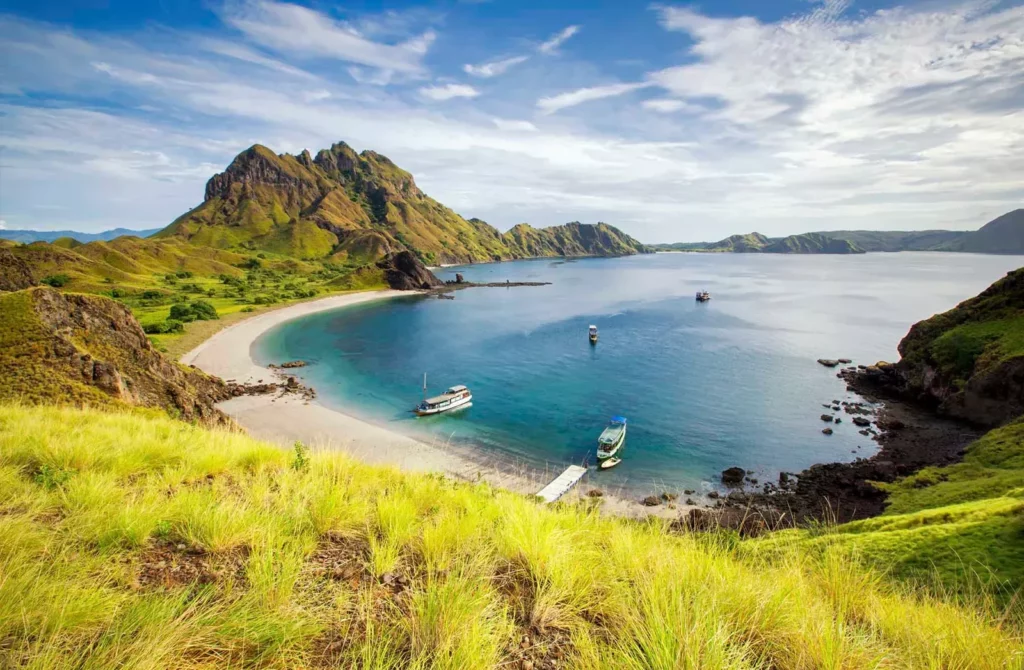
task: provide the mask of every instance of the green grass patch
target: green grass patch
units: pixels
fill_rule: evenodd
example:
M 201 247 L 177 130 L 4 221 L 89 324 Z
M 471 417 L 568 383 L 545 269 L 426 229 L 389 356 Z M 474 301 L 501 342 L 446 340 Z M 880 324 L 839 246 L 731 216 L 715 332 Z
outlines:
M 602 516 L 585 505 L 543 506 L 528 498 L 480 485 L 362 465 L 334 452 L 287 451 L 231 432 L 202 430 L 164 417 L 0 404 L 0 666 L 49 668 L 194 667 L 498 668 L 508 667 L 617 668 L 1007 668 L 1019 666 L 1022 639 L 1015 623 L 952 598 L 929 595 L 886 579 L 843 552 L 784 541 L 772 551 L 755 551 L 756 542 L 712 535 L 671 535 L 660 522 L 635 522 Z

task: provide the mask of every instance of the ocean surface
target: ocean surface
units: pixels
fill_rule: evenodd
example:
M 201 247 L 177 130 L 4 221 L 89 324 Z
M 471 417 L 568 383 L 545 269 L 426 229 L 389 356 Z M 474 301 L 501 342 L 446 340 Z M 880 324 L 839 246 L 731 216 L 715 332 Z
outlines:
M 277 326 L 252 344 L 254 357 L 261 365 L 302 358 L 310 363 L 298 375 L 317 389 L 320 402 L 404 433 L 553 471 L 570 463 L 593 465 L 597 437 L 612 414 L 629 418 L 623 464 L 610 471 L 593 473 L 590 482 L 614 490 L 709 489 L 724 468 L 739 464 L 763 481 L 821 462 L 853 459 L 874 453 L 875 443 L 859 434 L 846 413 L 832 436 L 822 435 L 824 402 L 854 398 L 832 371 L 816 363 L 817 358 L 850 358 L 858 365 L 898 359 L 897 344 L 914 322 L 955 306 L 1024 262 L 1024 257 L 929 253 L 834 256 L 711 254 L 662 254 L 609 259 L 539 260 L 447 268 L 436 273 L 446 280 L 461 272 L 472 282 L 549 281 L 549 287 L 473 288 L 456 292 L 454 300 L 409 297 L 316 314 Z M 472 407 L 444 415 L 416 419 L 409 411 L 421 398 L 424 372 L 432 396 L 455 384 L 468 384 L 474 395 Z M 600 342 L 592 347 L 586 336 L 590 323 L 599 326 Z M 710 303 L 697 304 L 693 295 L 704 288 L 713 294 Z

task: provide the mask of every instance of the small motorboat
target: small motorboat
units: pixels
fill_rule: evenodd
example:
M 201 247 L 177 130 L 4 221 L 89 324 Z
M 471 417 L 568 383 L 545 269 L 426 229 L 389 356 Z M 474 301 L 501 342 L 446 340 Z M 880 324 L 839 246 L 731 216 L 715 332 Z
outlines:
M 622 448 L 626 437 L 627 419 L 620 416 L 614 416 L 599 437 L 598 442 L 597 458 L 599 462 L 614 457 Z
M 591 344 L 596 344 L 598 340 L 598 330 L 596 325 L 589 325 L 589 340 Z
M 711 298 L 709 292 L 705 291 L 698 291 L 696 294 L 696 302 L 708 302 Z
M 621 459 L 616 457 L 612 457 L 599 462 L 599 468 L 602 470 L 606 470 L 616 466 L 621 463 Z

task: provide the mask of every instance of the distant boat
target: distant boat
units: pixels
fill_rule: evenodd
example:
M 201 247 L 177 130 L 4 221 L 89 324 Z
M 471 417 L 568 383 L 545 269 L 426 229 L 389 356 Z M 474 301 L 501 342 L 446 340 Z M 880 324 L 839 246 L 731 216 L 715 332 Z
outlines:
M 708 302 L 711 298 L 709 292 L 705 291 L 698 291 L 696 294 L 696 302 Z
M 598 441 L 597 460 L 602 461 L 613 458 L 623 447 L 626 435 L 627 419 L 619 416 L 614 416 L 599 437 Z M 602 462 L 602 468 L 605 468 Z
M 596 344 L 598 340 L 598 330 L 596 325 L 589 325 L 589 340 L 592 344 Z
M 468 406 L 472 403 L 472 395 L 469 389 L 464 385 L 457 385 L 451 387 L 441 395 L 424 399 L 413 411 L 418 416 L 432 415 Z M 424 374 L 424 396 L 426 391 L 426 374 Z

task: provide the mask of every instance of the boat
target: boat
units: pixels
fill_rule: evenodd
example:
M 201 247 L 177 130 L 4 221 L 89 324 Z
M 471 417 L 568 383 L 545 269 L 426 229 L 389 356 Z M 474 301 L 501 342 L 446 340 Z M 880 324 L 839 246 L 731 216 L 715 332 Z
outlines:
M 623 445 L 626 437 L 627 419 L 620 416 L 614 416 L 599 437 L 598 442 L 597 459 L 601 461 L 612 458 L 619 452 Z
M 472 395 L 469 389 L 464 385 L 457 385 L 451 387 L 441 395 L 424 399 L 413 411 L 418 416 L 427 416 L 470 406 L 472 401 Z M 424 375 L 424 395 L 426 390 L 426 375 Z
M 696 294 L 696 298 L 697 302 L 708 302 L 711 298 L 709 292 L 705 291 L 698 291 Z
M 609 469 L 621 463 L 622 459 L 615 457 L 611 457 L 600 462 L 599 467 L 600 469 L 605 470 Z
M 592 344 L 596 344 L 598 340 L 598 330 L 596 325 L 589 325 L 589 340 Z

